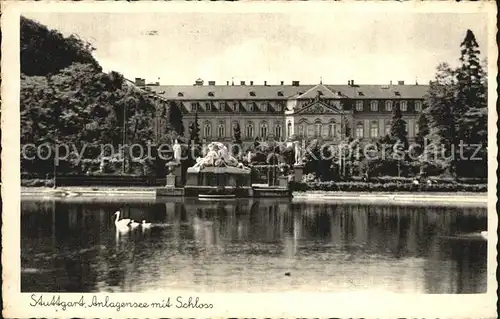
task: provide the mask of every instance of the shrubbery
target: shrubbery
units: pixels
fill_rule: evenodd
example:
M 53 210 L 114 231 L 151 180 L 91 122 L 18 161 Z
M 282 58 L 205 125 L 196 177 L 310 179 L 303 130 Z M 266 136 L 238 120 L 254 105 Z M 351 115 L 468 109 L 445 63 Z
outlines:
M 331 181 L 327 182 L 319 182 L 318 181 L 309 183 L 301 182 L 291 182 L 290 187 L 292 191 L 352 191 L 375 192 L 487 192 L 487 184 L 482 184 L 449 183 L 447 184 L 416 184 L 404 182 L 369 183 L 361 182 L 335 182 Z

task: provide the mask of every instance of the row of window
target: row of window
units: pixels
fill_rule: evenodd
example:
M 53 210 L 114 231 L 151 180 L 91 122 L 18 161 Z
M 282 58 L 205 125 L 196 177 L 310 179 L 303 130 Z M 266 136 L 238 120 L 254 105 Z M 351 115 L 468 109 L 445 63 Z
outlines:
M 379 101 L 373 100 L 374 101 L 370 101 L 370 111 L 374 111 L 374 112 L 378 111 L 379 107 Z M 400 109 L 402 112 L 406 112 L 408 109 L 408 105 L 407 101 L 403 100 L 400 101 L 399 102 L 398 100 Z M 394 105 L 394 101 L 390 100 L 386 100 L 388 101 L 385 101 L 385 111 L 392 111 Z M 359 100 L 357 101 L 356 102 L 356 111 L 363 111 L 364 109 L 364 102 L 363 100 Z M 414 104 L 414 108 L 416 112 L 420 112 L 422 109 L 422 102 L 420 101 L 415 101 Z
M 374 121 L 370 123 L 370 132 L 369 136 L 372 138 L 376 138 L 380 137 L 379 130 L 379 125 L 378 121 Z M 362 123 L 358 123 L 356 127 L 356 137 L 359 138 L 363 138 L 364 136 L 364 126 Z M 386 122 L 384 135 L 386 135 L 390 134 L 391 127 L 391 123 L 387 123 Z M 418 123 L 415 123 L 414 129 L 414 133 L 415 135 L 419 133 L 419 128 Z M 407 133 L 408 131 L 408 124 L 406 123 L 405 124 Z
M 252 138 L 256 137 L 255 132 L 254 124 L 250 122 L 246 125 L 245 130 L 245 136 L 248 138 Z M 267 137 L 269 134 L 269 127 L 267 123 L 261 123 L 259 130 L 259 134 L 257 136 L 263 137 Z M 226 125 L 222 122 L 217 125 L 217 137 L 222 138 L 226 137 L 226 131 L 225 129 Z M 212 137 L 212 127 L 211 123 L 205 123 L 203 130 L 203 137 Z M 274 134 L 276 138 L 282 138 L 282 128 L 281 124 L 276 124 L 274 128 Z
M 284 106 L 282 103 L 275 106 L 275 107 L 269 102 L 259 106 L 257 102 L 247 102 L 243 105 L 242 103 L 238 102 L 226 102 L 222 101 L 218 102 L 219 107 L 218 110 L 214 103 L 210 102 L 205 102 L 205 109 L 202 109 L 200 102 L 191 102 L 192 111 L 201 111 L 205 110 L 206 111 L 225 110 L 226 106 L 230 108 L 236 112 L 247 110 L 247 111 L 260 112 L 258 111 L 272 112 L 276 111 L 281 112 L 284 110 Z

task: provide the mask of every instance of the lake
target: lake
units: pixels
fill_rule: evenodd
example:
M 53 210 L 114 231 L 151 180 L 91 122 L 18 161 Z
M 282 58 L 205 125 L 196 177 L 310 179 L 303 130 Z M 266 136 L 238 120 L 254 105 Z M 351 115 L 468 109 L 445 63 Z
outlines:
M 421 293 L 485 293 L 487 286 L 487 241 L 477 234 L 487 228 L 487 209 L 471 207 L 438 207 L 344 204 L 295 200 L 249 200 L 205 201 L 190 199 L 170 201 L 114 199 L 110 201 L 23 200 L 21 206 L 21 292 L 150 292 L 176 290 L 189 290 L 199 292 L 332 292 L 367 291 Z M 138 229 L 126 234 L 116 233 L 113 212 L 122 211 L 122 218 L 152 222 L 151 230 Z

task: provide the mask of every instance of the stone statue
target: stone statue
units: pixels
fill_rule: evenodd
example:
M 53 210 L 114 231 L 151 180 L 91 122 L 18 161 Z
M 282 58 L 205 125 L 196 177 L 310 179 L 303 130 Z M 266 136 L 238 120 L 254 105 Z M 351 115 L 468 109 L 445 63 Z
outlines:
M 302 157 L 300 145 L 299 141 L 295 141 L 294 143 L 295 151 L 295 165 L 301 165 L 302 163 Z
M 177 138 L 172 148 L 174 153 L 174 161 L 176 162 L 180 162 L 181 160 L 182 147 L 181 146 L 178 142 Z
M 251 163 L 252 155 L 251 151 L 248 151 L 247 156 L 247 162 L 250 164 Z
M 211 142 L 207 147 L 208 151 L 205 157 L 196 159 L 197 163 L 192 167 L 201 169 L 205 167 L 223 167 L 228 166 L 241 168 L 246 169 L 243 164 L 239 163 L 237 159 L 230 154 L 229 153 L 227 148 L 224 144 L 217 142 Z

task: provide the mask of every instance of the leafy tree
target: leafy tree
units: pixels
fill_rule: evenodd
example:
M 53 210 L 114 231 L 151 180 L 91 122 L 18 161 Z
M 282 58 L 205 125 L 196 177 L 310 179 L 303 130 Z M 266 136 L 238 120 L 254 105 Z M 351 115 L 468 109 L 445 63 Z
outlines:
M 38 75 L 42 76 L 50 74 L 54 74 L 74 63 L 90 64 L 95 67 L 100 69 L 99 65 L 92 55 L 93 48 L 91 44 L 83 41 L 74 35 L 65 38 L 61 33 L 54 30 L 50 30 L 46 27 L 34 21 L 21 16 L 20 21 L 20 57 L 21 73 L 29 76 Z
M 419 146 L 417 150 L 416 148 L 415 151 L 417 154 L 421 154 L 423 151 L 425 147 L 425 139 L 426 137 L 429 133 L 429 126 L 428 122 L 427 115 L 424 108 L 424 110 L 419 116 L 417 122 L 419 130 L 415 137 L 415 141 L 418 146 Z
M 434 81 L 431 81 L 428 93 L 425 98 L 426 107 L 423 112 L 425 114 L 428 121 L 429 132 L 427 136 L 428 143 L 421 157 L 424 166 L 435 166 L 447 175 L 454 175 L 455 169 L 454 154 L 455 134 L 456 132 L 454 106 L 456 105 L 456 99 L 455 95 L 456 89 L 455 71 L 446 63 L 443 63 L 438 66 L 436 75 Z
M 172 131 L 176 132 L 178 136 L 184 136 L 183 115 L 181 109 L 181 104 L 176 101 L 170 101 L 168 104 L 167 116 L 167 120 L 168 124 L 167 124 Z

